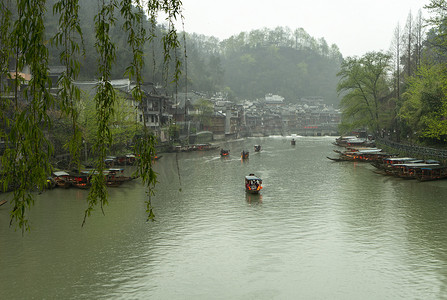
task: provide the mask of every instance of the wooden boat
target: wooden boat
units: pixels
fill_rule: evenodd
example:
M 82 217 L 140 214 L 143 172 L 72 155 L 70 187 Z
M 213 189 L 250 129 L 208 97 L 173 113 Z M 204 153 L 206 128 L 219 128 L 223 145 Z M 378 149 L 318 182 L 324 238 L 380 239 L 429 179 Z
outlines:
M 0 201 L 0 206 L 5 205 L 3 204 L 7 203 L 7 200 L 5 199 Z
M 248 159 L 249 157 L 249 151 L 244 151 L 246 150 L 242 151 L 241 156 L 242 159 Z
M 195 151 L 206 151 L 213 150 L 219 148 L 216 146 L 214 146 L 210 144 L 194 144 L 196 145 L 192 145 L 192 150 Z
M 258 194 L 262 188 L 262 179 L 257 176 L 253 175 L 255 174 L 250 174 L 247 176 L 245 176 L 245 189 L 247 193 L 256 194 Z
M 82 189 L 88 189 L 91 185 L 90 180 L 90 176 L 87 174 L 81 172 L 81 174 L 72 175 L 71 178 L 72 187 L 73 186 Z
M 294 146 L 296 143 L 295 139 L 292 139 L 291 141 L 291 145 Z
M 68 188 L 71 186 L 70 174 L 64 171 L 58 171 L 53 173 L 53 178 L 55 182 L 57 187 Z
M 341 158 L 337 158 L 327 157 L 329 159 L 333 161 L 338 161 L 336 162 L 345 161 L 350 161 L 350 160 L 343 158 L 339 157 Z
M 256 152 L 260 152 L 261 150 L 261 145 L 254 145 L 254 151 Z
M 108 167 L 112 167 L 116 164 L 117 158 L 114 156 L 107 156 L 105 160 L 104 161 L 104 162 L 107 168 Z
M 224 157 L 229 156 L 230 150 L 221 149 L 220 154 L 223 158 Z
M 338 146 L 345 147 L 373 147 L 375 146 L 375 142 L 371 140 L 364 138 L 359 138 L 355 136 L 344 136 L 346 137 L 340 136 L 342 137 L 337 138 L 335 142 L 333 144 Z
M 447 178 L 447 166 L 433 166 L 429 167 L 423 167 L 421 168 L 421 172 L 416 175 L 416 178 L 420 181 L 431 181 L 436 180 L 443 179 Z
M 419 177 L 421 173 L 422 168 L 428 168 L 436 166 L 439 166 L 439 164 L 414 163 L 404 163 L 402 164 L 393 164 L 385 170 L 387 173 L 396 177 L 407 179 L 415 179 Z
M 344 161 L 363 162 L 372 162 L 381 161 L 385 158 L 396 156 L 394 154 L 390 154 L 382 152 L 378 152 L 375 151 L 371 152 L 352 152 L 340 154 L 340 158 L 334 158 L 326 157 L 334 161 Z
M 133 178 L 129 176 L 124 176 L 124 169 L 120 168 L 111 168 L 108 170 L 107 179 L 107 180 L 113 182 L 117 182 L 121 183 L 132 180 Z

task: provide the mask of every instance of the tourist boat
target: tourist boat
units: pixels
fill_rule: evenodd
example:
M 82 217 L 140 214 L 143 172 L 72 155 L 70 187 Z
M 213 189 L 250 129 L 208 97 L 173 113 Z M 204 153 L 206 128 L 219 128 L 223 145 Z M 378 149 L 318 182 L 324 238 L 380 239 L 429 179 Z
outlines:
M 221 149 L 220 154 L 223 158 L 224 157 L 229 156 L 230 150 Z
M 393 164 L 384 171 L 391 175 L 392 175 L 396 177 L 407 179 L 415 179 L 419 177 L 422 172 L 422 168 L 429 168 L 437 166 L 440 164 L 415 163 L 403 163 L 401 164 Z
M 343 151 L 338 150 L 334 149 L 333 151 L 339 154 L 345 154 L 362 153 L 377 153 L 382 152 L 382 149 L 374 148 L 347 148 L 347 150 Z
M 206 144 L 196 144 L 191 146 L 191 147 L 193 151 L 206 151 L 213 150 L 219 148 L 216 146 L 214 146 L 208 143 Z
M 333 144 L 337 146 L 346 146 L 346 145 L 349 140 L 353 140 L 358 138 L 355 136 L 341 136 L 338 138 L 336 138 L 335 142 Z
M 57 187 L 69 188 L 71 185 L 70 174 L 64 171 L 55 171 L 57 172 L 53 172 L 53 178 L 55 182 Z
M 372 140 L 364 138 L 359 138 L 355 136 L 349 136 L 343 137 L 344 136 L 337 138 L 335 142 L 333 144 L 338 146 L 345 147 L 374 147 L 376 143 Z
M 122 184 L 124 182 L 129 181 L 133 179 L 133 177 L 128 176 L 124 176 L 124 169 L 120 168 L 110 168 L 108 170 L 106 178 L 109 184 L 109 186 L 115 186 L 114 183 L 115 183 L 118 185 Z
M 248 159 L 249 157 L 249 151 L 245 151 L 245 150 L 241 152 L 241 158 L 244 159 Z
M 261 150 L 261 145 L 254 145 L 254 151 L 256 152 L 260 152 Z
M 90 173 L 83 171 L 82 170 L 80 174 L 71 175 L 70 178 L 70 179 L 72 186 L 82 189 L 87 189 L 91 186 L 90 179 Z
M 393 154 L 389 154 L 384 152 L 380 152 L 374 151 L 372 152 L 355 152 L 341 153 L 339 158 L 335 158 L 327 157 L 329 159 L 335 161 L 345 161 L 364 162 L 372 162 L 381 161 L 385 158 L 396 156 Z
M 262 179 L 258 177 L 253 174 L 249 174 L 248 176 L 245 176 L 245 189 L 247 193 L 256 194 L 258 194 L 262 188 Z
M 439 165 L 440 166 L 422 167 L 420 171 L 416 176 L 416 178 L 420 181 L 429 181 L 443 179 L 447 178 L 447 166 L 443 166 Z

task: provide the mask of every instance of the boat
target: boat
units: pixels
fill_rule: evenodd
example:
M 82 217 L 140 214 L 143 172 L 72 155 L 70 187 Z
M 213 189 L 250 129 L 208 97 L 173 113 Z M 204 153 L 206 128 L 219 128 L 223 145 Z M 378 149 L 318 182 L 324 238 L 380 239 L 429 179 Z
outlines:
M 108 171 L 109 171 L 109 175 L 111 175 L 118 179 L 118 180 L 125 181 L 130 181 L 132 178 L 128 176 L 124 176 L 124 169 L 122 168 L 109 168 Z
M 112 167 L 116 164 L 117 158 L 114 156 L 107 156 L 105 160 L 104 161 L 105 165 L 108 167 Z
M 5 199 L 0 201 L 0 206 L 5 205 L 3 204 L 7 203 L 7 200 Z
M 81 174 L 72 175 L 71 178 L 71 182 L 72 186 L 82 189 L 88 189 L 91 185 L 90 181 L 90 177 L 88 173 L 85 173 L 81 172 Z
M 406 164 L 399 164 L 394 166 L 393 171 L 393 175 L 400 178 L 409 179 L 415 179 L 421 176 L 423 167 L 424 169 L 428 168 L 437 167 L 440 165 L 438 164 L 416 163 L 410 163 Z
M 326 157 L 334 161 L 344 161 L 365 162 L 374 162 L 381 161 L 385 158 L 392 157 L 396 156 L 393 154 L 389 154 L 389 153 L 373 151 L 374 152 L 353 152 L 341 153 L 339 157 L 340 158 L 336 158 Z
M 53 172 L 53 178 L 55 182 L 57 187 L 68 188 L 71 186 L 70 174 L 64 171 L 55 171 L 57 172 Z
M 195 144 L 191 146 L 193 151 L 206 151 L 213 150 L 219 148 L 216 146 L 214 146 L 208 143 L 206 144 Z
M 256 194 L 257 194 L 261 191 L 262 187 L 262 179 L 259 177 L 254 175 L 254 174 L 250 174 L 247 176 L 245 176 L 245 189 L 247 193 Z
M 295 139 L 292 139 L 291 141 L 291 145 L 294 146 L 296 143 Z
M 220 154 L 223 158 L 224 157 L 229 156 L 230 150 L 221 149 Z
M 438 166 L 422 167 L 419 173 L 417 175 L 416 173 L 416 178 L 420 181 L 431 181 L 436 180 L 443 179 L 447 178 L 447 166 L 442 166 L 440 165 Z
M 249 157 L 249 151 L 247 151 L 243 150 L 241 153 L 241 158 L 244 159 L 248 159 Z
M 335 142 L 333 144 L 337 146 L 344 147 L 375 147 L 375 141 L 367 138 L 359 138 L 356 136 L 344 136 L 346 137 L 340 136 L 342 137 L 337 138 Z
M 261 150 L 261 145 L 254 145 L 254 151 L 256 152 L 260 152 Z

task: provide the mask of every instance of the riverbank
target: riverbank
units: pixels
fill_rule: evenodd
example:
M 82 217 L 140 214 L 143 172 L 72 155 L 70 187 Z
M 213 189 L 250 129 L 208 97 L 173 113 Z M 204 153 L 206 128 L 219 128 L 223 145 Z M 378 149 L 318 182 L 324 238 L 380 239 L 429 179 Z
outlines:
M 390 140 L 384 139 L 376 139 L 375 141 L 377 146 L 387 152 L 397 154 L 401 156 L 419 157 L 422 159 L 435 159 L 440 161 L 443 165 L 447 165 L 447 150 L 433 148 L 394 142 Z

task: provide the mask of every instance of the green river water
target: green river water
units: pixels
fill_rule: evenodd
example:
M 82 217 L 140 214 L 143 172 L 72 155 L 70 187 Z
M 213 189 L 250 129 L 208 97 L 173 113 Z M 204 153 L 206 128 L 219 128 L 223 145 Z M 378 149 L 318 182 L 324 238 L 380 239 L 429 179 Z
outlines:
M 155 164 L 159 182 L 152 200 L 156 216 L 156 222 L 146 222 L 145 203 L 146 193 L 138 179 L 116 188 L 109 188 L 110 199 L 103 216 L 99 207 L 81 229 L 88 191 L 73 189 L 54 189 L 38 195 L 29 216 L 32 229 L 24 235 L 9 226 L 10 202 L 0 207 L 0 299 L 447 299 L 447 181 L 421 182 L 387 177 L 374 173 L 371 165 L 362 163 L 332 162 L 325 156 L 335 156 L 332 137 L 296 137 L 296 146 L 290 144 L 291 137 L 247 138 L 222 144 L 231 151 L 229 158 L 221 158 L 217 149 L 213 151 L 164 154 Z M 260 195 L 247 195 L 244 190 L 244 176 L 253 173 L 263 178 L 263 188 Z M 250 151 L 249 161 L 241 161 L 240 152 L 245 149 Z M 252 151 L 255 144 L 263 145 L 260 154 Z M 0 200 L 7 198 L 7 194 L 0 194 Z

